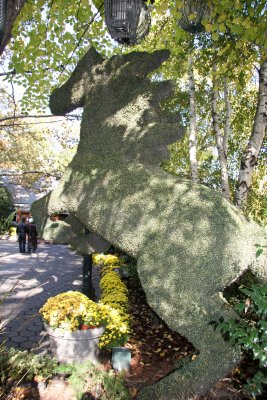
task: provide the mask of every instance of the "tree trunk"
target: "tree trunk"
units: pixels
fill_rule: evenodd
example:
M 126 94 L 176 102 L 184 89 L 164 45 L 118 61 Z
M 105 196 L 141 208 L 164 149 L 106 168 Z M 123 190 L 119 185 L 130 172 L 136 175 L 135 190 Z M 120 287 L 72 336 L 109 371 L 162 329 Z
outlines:
M 213 126 L 215 134 L 219 159 L 221 174 L 221 182 L 222 194 L 224 198 L 230 201 L 230 194 L 228 178 L 228 169 L 227 154 L 228 136 L 230 125 L 230 106 L 228 92 L 228 88 L 227 83 L 225 83 L 226 93 L 225 91 L 226 117 L 224 135 L 223 135 L 219 126 L 219 122 L 218 111 L 217 107 L 219 95 L 218 88 L 218 83 L 215 77 L 217 68 L 215 64 L 213 67 L 214 76 L 213 77 L 212 100 L 211 104 L 212 106 L 212 116 Z
M 227 78 L 225 78 L 224 81 L 224 92 L 225 112 L 225 123 L 224 127 L 223 146 L 224 152 L 227 158 L 228 152 L 228 140 L 230 131 L 231 117 L 231 105 L 229 97 L 229 87 Z
M 190 121 L 189 144 L 189 152 L 190 166 L 191 178 L 193 182 L 198 182 L 198 173 L 197 150 L 197 138 L 196 133 L 197 135 L 196 116 L 195 86 L 194 75 L 194 65 L 193 58 L 191 55 L 189 58 L 189 88 L 190 110 Z
M 11 37 L 11 34 L 13 26 L 15 20 L 18 16 L 22 8 L 26 1 L 27 0 L 0 0 L 2 4 L 6 3 L 6 12 L 3 11 L 3 14 L 1 15 L 1 19 L 3 27 L 3 34 L 2 39 L 0 43 L 0 56 L 1 56 L 7 44 Z M 4 10 L 4 6 L 3 9 L 1 6 L 1 11 Z
M 235 203 L 239 208 L 244 209 L 246 208 L 248 192 L 251 186 L 252 175 L 255 165 L 257 165 L 257 160 L 263 141 L 266 130 L 267 120 L 267 58 L 261 65 L 259 73 L 259 85 L 257 106 L 254 121 L 252 132 L 247 146 L 243 153 L 235 195 Z

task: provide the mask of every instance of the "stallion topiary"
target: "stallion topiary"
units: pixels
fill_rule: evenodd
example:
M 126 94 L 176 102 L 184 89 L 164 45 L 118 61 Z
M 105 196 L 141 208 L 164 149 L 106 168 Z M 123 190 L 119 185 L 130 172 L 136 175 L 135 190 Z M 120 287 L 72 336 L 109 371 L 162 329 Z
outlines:
M 186 397 L 191 391 L 201 395 L 234 367 L 240 358 L 239 352 L 224 341 L 220 333 L 215 331 L 209 322 L 232 314 L 227 308 L 222 293 L 223 289 L 237 279 L 245 270 L 250 269 L 263 280 L 267 281 L 266 261 L 264 257 L 255 258 L 255 244 L 264 243 L 266 237 L 262 228 L 250 221 L 218 193 L 213 190 L 169 174 L 160 167 L 160 162 L 167 157 L 167 145 L 183 136 L 179 115 L 163 111 L 159 102 L 173 93 L 172 82 L 152 82 L 146 77 L 169 57 L 168 51 L 158 51 L 154 53 L 134 53 L 104 59 L 92 47 L 78 64 L 68 81 L 52 93 L 50 100 L 51 111 L 58 115 L 67 113 L 78 107 L 84 107 L 80 139 L 77 152 L 60 181 L 57 189 L 33 204 L 32 211 L 42 237 L 61 243 L 68 243 L 83 254 L 106 249 L 111 244 L 136 258 L 139 276 L 150 306 L 171 328 L 187 338 L 199 352 L 195 361 L 188 362 L 155 384 L 142 389 L 139 394 L 139 399 L 159 399 L 172 400 Z M 51 215 L 67 211 L 69 215 L 65 221 L 51 221 Z

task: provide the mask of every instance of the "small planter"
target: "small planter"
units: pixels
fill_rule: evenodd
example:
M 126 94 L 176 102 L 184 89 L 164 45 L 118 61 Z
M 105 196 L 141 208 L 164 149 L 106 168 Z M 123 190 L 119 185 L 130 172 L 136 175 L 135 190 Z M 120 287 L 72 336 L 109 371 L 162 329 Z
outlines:
M 131 350 L 127 348 L 123 347 L 113 347 L 112 352 L 112 365 L 113 369 L 118 370 L 116 371 L 121 371 L 125 369 L 129 369 L 130 368 L 131 356 Z
M 86 361 L 90 361 L 94 363 L 98 362 L 99 349 L 98 346 L 99 339 L 104 332 L 104 327 L 98 327 L 90 329 L 79 330 L 71 332 L 63 332 L 59 330 L 53 330 L 47 325 L 45 325 L 45 329 L 49 336 L 50 345 L 52 354 L 60 363 L 80 363 Z

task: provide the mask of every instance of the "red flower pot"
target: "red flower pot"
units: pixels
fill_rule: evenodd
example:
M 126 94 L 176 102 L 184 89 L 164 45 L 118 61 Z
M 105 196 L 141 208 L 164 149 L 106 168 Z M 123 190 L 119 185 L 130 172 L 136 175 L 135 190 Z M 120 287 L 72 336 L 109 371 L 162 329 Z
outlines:
M 83 324 L 80 326 L 80 330 L 85 330 L 97 328 L 96 326 L 89 325 Z

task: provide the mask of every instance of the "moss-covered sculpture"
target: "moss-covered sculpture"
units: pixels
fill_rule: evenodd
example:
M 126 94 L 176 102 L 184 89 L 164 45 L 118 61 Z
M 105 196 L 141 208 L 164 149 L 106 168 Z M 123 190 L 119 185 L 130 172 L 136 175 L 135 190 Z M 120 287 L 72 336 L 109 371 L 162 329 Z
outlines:
M 167 145 L 182 136 L 182 129 L 179 125 L 179 116 L 162 111 L 158 103 L 172 93 L 172 84 L 168 82 L 151 82 L 146 76 L 168 58 L 167 51 L 159 51 L 152 54 L 136 53 L 104 59 L 91 48 L 80 62 L 67 82 L 52 93 L 50 104 L 53 114 L 64 114 L 78 107 L 84 107 L 78 150 L 55 191 L 33 204 L 32 211 L 40 233 L 46 239 L 70 244 L 83 253 L 104 250 L 110 243 L 123 250 L 138 260 L 138 271 L 149 304 L 170 327 L 187 338 L 199 352 L 197 358 L 172 373 L 157 383 L 142 390 L 139 395 L 140 399 L 160 399 L 173 400 L 192 392 L 202 393 L 234 367 L 240 355 L 233 350 L 211 326 L 210 321 L 218 319 L 221 315 L 228 316 L 229 312 L 225 309 L 221 291 L 249 268 L 266 282 L 267 275 L 264 257 L 255 258 L 255 243 L 264 243 L 264 233 L 262 229 L 247 219 L 216 192 L 204 186 L 193 184 L 164 172 L 159 165 L 161 160 L 165 158 Z M 54 222 L 48 216 L 68 210 L 69 216 L 67 220 Z

